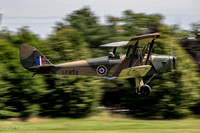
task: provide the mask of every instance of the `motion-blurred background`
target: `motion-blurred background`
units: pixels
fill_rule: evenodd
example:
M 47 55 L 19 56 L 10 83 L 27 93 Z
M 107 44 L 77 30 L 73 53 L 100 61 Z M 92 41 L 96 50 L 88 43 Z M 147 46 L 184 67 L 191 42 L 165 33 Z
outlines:
M 199 0 L 173 0 L 163 1 L 155 0 L 147 1 L 143 0 L 137 1 L 128 0 L 108 1 L 103 0 L 99 1 L 85 0 L 80 1 L 48 0 L 37 0 L 33 1 L 29 0 L 0 0 L 0 11 L 1 15 L 0 32 L 0 118 L 6 118 L 19 117 L 25 119 L 33 116 L 58 117 L 67 117 L 78 118 L 97 114 L 103 110 L 109 110 L 114 113 L 123 113 L 130 117 L 150 119 L 174 119 L 200 115 L 200 20 Z M 55 64 L 107 55 L 111 49 L 106 49 L 99 47 L 102 44 L 118 41 L 127 41 L 132 37 L 143 34 L 153 33 L 157 32 L 161 34 L 160 38 L 156 40 L 153 53 L 170 55 L 174 51 L 177 61 L 176 71 L 155 77 L 149 84 L 152 88 L 152 93 L 148 96 L 142 97 L 133 95 L 134 79 L 118 80 L 104 80 L 96 77 L 82 76 L 78 76 L 36 75 L 35 77 L 21 66 L 19 58 L 19 46 L 23 43 L 29 44 L 40 50 L 51 62 Z M 120 52 L 124 52 L 123 47 Z

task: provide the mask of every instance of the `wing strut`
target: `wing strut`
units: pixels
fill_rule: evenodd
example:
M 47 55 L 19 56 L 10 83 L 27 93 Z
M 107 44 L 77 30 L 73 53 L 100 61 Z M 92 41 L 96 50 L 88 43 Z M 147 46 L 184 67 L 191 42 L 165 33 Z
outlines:
M 117 47 L 114 47 L 113 52 L 114 56 L 115 55 Z
M 153 39 L 150 45 L 150 46 L 147 58 L 145 64 L 146 66 L 148 64 L 149 58 L 152 51 L 152 49 L 154 44 L 154 40 L 156 39 Z
M 134 56 L 135 58 L 135 53 L 138 45 L 138 41 L 137 41 L 134 46 L 133 49 L 130 62 L 129 67 L 132 67 Z
M 131 44 L 128 48 L 126 55 L 126 57 L 127 59 L 129 54 L 131 47 L 132 49 L 132 46 Z

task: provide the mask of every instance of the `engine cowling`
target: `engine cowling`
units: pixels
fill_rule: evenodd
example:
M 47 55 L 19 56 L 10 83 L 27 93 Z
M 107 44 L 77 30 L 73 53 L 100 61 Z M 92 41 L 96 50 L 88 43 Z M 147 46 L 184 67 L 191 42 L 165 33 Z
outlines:
M 152 57 L 151 55 L 152 59 L 151 61 L 153 66 L 157 72 L 157 73 L 162 74 L 162 73 L 171 72 L 175 67 L 176 58 L 175 56 L 163 55 L 152 55 Z

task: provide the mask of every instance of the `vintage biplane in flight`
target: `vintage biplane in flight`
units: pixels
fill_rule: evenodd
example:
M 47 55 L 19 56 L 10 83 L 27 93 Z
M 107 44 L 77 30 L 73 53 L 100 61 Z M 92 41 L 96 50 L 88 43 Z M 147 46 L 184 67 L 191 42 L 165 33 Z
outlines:
M 168 55 L 161 55 L 151 54 L 155 39 L 156 39 L 161 35 L 158 33 L 151 33 L 153 34 L 148 34 L 134 37 L 129 40 L 131 41 L 127 41 L 115 42 L 102 45 L 100 46 L 105 47 L 113 47 L 113 52 L 109 52 L 108 56 L 90 59 L 71 62 L 60 64 L 53 64 L 41 53 L 35 48 L 31 46 L 23 43 L 20 47 L 20 57 L 21 63 L 25 69 L 29 70 L 29 71 L 33 72 L 33 75 L 38 74 L 50 74 L 73 75 L 83 75 L 98 76 L 102 78 L 108 79 L 123 78 L 135 78 L 135 83 L 134 92 L 137 94 L 147 95 L 151 92 L 151 88 L 143 81 L 142 77 L 148 76 L 150 81 L 155 75 L 164 73 L 169 72 L 175 67 L 176 57 Z M 126 54 L 122 54 L 116 55 L 117 47 L 121 46 L 126 46 L 127 50 Z

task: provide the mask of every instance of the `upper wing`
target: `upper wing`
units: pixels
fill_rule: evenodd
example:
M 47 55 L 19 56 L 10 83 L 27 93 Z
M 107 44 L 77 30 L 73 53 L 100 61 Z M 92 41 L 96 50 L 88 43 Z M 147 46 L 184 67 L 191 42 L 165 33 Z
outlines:
M 134 45 L 138 40 L 140 45 L 142 44 L 146 44 L 152 41 L 152 39 L 155 39 L 159 37 L 161 35 L 158 33 L 154 33 L 152 34 L 148 34 L 137 36 L 133 38 L 131 38 L 131 39 L 128 43 L 127 45 Z
M 117 47 L 127 45 L 129 41 L 121 41 L 120 42 L 116 42 L 108 43 L 100 46 L 105 47 Z
M 141 45 L 141 43 L 146 43 L 151 42 L 151 40 L 159 37 L 161 35 L 158 33 L 154 33 L 150 34 L 147 34 L 134 37 L 129 40 L 131 41 L 126 41 L 116 42 L 108 43 L 100 46 L 107 47 L 116 47 L 128 45 L 133 45 L 138 41 L 139 41 Z
M 143 66 L 139 66 L 127 68 L 122 70 L 118 77 L 119 78 L 133 78 L 140 77 L 144 77 L 151 68 L 151 65 L 141 65 Z

